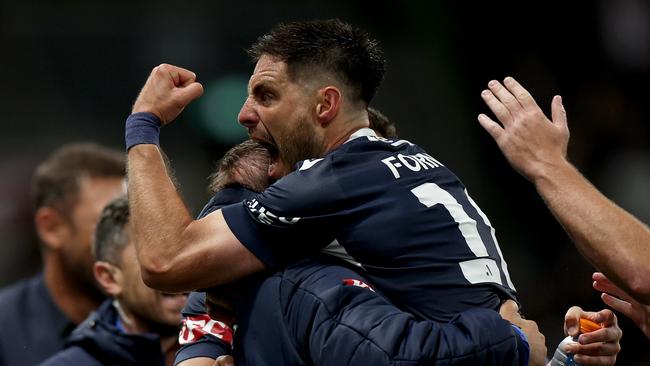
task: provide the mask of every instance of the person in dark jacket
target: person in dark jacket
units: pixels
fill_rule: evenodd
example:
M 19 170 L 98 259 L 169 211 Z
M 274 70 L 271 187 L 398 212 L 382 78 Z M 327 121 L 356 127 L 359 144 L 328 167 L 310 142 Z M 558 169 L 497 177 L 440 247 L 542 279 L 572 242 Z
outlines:
M 162 366 L 173 362 L 174 355 L 178 347 L 177 336 L 180 329 L 181 311 L 187 299 L 186 294 L 171 294 L 159 292 L 146 286 L 141 278 L 134 247 L 129 238 L 129 216 L 128 201 L 124 196 L 110 203 L 103 211 L 96 230 L 93 249 L 96 259 L 94 270 L 96 279 L 110 297 L 75 330 L 66 341 L 66 348 L 43 363 L 48 366 L 65 365 L 141 365 Z
M 93 259 L 90 248 L 95 225 L 103 207 L 113 199 L 126 193 L 125 175 L 126 171 L 125 157 L 122 152 L 92 143 L 74 143 L 65 145 L 53 151 L 47 159 L 38 165 L 32 179 L 35 230 L 39 240 L 43 265 L 42 271 L 30 278 L 22 280 L 0 291 L 0 356 L 0 366 L 35 365 L 63 349 L 65 337 L 105 300 L 105 296 L 100 290 L 93 276 Z

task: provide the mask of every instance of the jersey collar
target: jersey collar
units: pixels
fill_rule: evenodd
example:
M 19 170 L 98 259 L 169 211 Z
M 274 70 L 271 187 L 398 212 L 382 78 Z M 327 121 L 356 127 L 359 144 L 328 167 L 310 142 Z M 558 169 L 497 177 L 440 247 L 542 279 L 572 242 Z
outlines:
M 361 128 L 353 133 L 346 142 L 346 143 L 360 137 L 377 137 L 377 135 L 374 130 L 373 130 L 369 128 Z

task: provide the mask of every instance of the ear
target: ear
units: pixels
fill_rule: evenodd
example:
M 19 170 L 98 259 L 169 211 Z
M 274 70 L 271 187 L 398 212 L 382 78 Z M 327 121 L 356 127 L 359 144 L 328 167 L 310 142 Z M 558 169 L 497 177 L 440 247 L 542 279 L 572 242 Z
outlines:
M 36 230 L 39 237 L 48 249 L 58 250 L 68 241 L 68 239 L 71 234 L 71 229 L 69 221 L 57 210 L 51 207 L 41 207 L 37 209 L 34 217 Z
M 122 285 L 123 281 L 121 270 L 116 266 L 104 261 L 96 261 L 93 268 L 95 278 L 105 292 L 111 297 L 115 297 L 121 294 L 123 289 Z
M 337 115 L 341 107 L 342 101 L 342 95 L 340 90 L 333 86 L 328 86 L 318 90 L 318 99 L 319 101 L 316 106 L 316 118 L 323 127 L 329 124 Z

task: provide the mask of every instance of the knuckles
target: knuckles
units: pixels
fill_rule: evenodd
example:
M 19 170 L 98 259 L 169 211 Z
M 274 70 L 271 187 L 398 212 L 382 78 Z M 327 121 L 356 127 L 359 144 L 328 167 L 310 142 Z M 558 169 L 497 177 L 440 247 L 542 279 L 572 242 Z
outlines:
M 164 63 L 162 63 L 152 69 L 151 75 L 154 76 L 166 75 L 167 74 L 171 71 L 172 65 Z

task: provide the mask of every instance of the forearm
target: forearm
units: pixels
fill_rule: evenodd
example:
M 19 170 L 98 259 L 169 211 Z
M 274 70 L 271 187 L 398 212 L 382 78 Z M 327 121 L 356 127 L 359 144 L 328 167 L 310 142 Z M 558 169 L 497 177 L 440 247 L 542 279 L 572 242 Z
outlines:
M 191 217 L 172 181 L 168 174 L 163 158 L 157 145 L 147 144 L 133 146 L 129 151 L 128 156 L 129 198 L 130 204 L 133 240 L 137 249 L 139 261 L 143 270 L 143 278 L 149 274 L 164 273 L 168 271 L 173 264 L 175 258 L 182 248 L 181 238 L 184 231 L 192 221 Z
M 239 242 L 230 230 L 220 210 L 214 212 L 200 220 L 193 220 L 168 174 L 161 154 L 157 146 L 149 144 L 135 145 L 128 153 L 129 195 L 133 239 L 136 246 L 143 280 L 151 287 L 170 292 L 187 291 L 219 285 L 233 281 L 264 269 L 264 264 Z
M 585 258 L 617 284 L 639 301 L 646 304 L 650 303 L 650 266 L 650 231 L 647 226 L 605 197 L 568 162 L 563 161 L 548 169 L 533 181 L 538 191 L 556 218 L 563 226 Z

